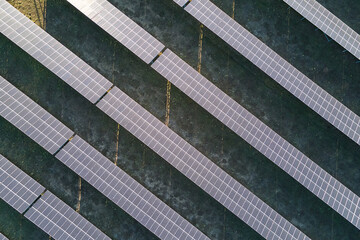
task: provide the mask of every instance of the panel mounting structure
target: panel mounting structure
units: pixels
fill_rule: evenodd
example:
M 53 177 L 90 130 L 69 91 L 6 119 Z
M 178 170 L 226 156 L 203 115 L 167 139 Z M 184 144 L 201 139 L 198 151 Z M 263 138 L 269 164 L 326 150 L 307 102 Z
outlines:
M 185 10 L 241 54 L 249 60 L 292 94 L 355 142 L 360 146 L 360 117 L 332 96 L 293 66 L 252 34 L 220 9 L 209 0 L 192 0 L 185 8 Z

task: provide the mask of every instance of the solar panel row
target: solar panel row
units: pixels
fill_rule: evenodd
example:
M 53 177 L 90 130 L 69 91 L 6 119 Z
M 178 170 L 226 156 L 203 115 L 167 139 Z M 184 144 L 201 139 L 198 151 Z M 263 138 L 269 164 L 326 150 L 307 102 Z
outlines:
M 45 188 L 23 172 L 17 167 L 0 154 L 0 198 L 2 199 L 16 210 L 21 213 L 23 213 L 40 195 L 45 189 Z
M 28 210 L 24 215 L 27 218 L 55 239 L 92 239 L 96 240 L 111 239 L 103 233 L 79 214 L 47 190 L 41 198 L 40 196 L 46 189 L 0 154 L 0 195 L 3 200 L 22 214 L 27 208 Z M 39 196 L 40 198 L 36 200 Z
M 0 115 L 22 131 L 28 136 L 52 154 L 56 152 L 73 134 L 73 132 L 29 98 L 23 94 L 6 80 L 0 76 Z
M 284 236 L 291 239 L 294 236 L 299 236 L 300 239 L 304 239 L 307 237 L 259 199 L 215 165 L 206 158 L 206 166 L 199 164 L 194 169 L 188 169 L 187 176 L 192 172 L 197 171 L 202 168 L 207 169 L 208 166 L 212 166 L 215 171 L 210 174 L 213 175 L 204 181 L 200 178 L 195 181 L 195 182 L 206 188 L 209 193 L 245 221 L 251 226 L 264 236 Z M 220 176 L 224 179 L 219 180 L 217 176 L 214 176 L 219 172 L 223 174 Z M 225 186 L 224 190 L 219 188 L 224 181 Z M 19 16 L 16 18 L 25 21 L 24 16 Z M 198 152 L 191 146 L 191 148 L 195 155 Z M 171 153 L 176 155 L 178 153 L 178 149 L 174 149 L 175 153 Z M 39 32 L 43 31 L 40 27 L 35 30 Z M 188 156 L 184 155 L 184 160 L 187 160 Z M 138 105 L 134 100 L 132 103 Z M 187 167 L 193 167 L 195 166 L 188 165 Z M 26 37 L 22 40 L 26 42 Z M 105 101 L 100 101 L 101 105 Z M 214 184 L 218 185 L 214 189 Z M 212 180 L 211 184 L 207 183 Z M 112 91 L 116 91 L 115 87 Z M 47 39 L 51 38 L 49 35 Z M 170 154 L 168 151 L 166 155 Z M 183 154 L 184 148 L 181 153 Z M 19 44 L 17 45 L 21 46 L 23 45 Z M 69 56 L 73 56 L 70 53 Z M 229 184 L 232 186 L 227 186 Z
M 8 240 L 8 238 L 3 235 L 4 234 L 0 233 L 0 240 Z
M 90 101 L 94 104 L 113 84 L 106 79 L 73 53 L 62 45 L 42 29 L 23 15 L 8 3 L 3 0 L 0 3 L 0 32 L 11 40 L 62 79 Z
M 133 100 L 115 86 L 97 105 L 103 111 L 158 154 L 205 191 L 264 237 L 268 239 L 308 239 L 303 233 L 277 213 L 261 200 L 197 150 Z
M 42 197 L 25 213 L 25 217 L 27 218 L 45 232 L 55 239 L 64 240 L 76 239 L 77 240 L 109 240 L 111 239 L 65 203 L 49 191 L 46 191 Z
M 100 0 L 67 0 L 70 3 L 87 16 L 93 21 L 140 58 L 147 63 L 150 63 L 161 51 L 165 46 L 152 36 L 132 20 L 120 11 L 113 7 L 108 1 Z
M 360 229 L 360 198 L 352 192 L 346 187 L 316 164 L 297 149 L 236 102 L 218 88 L 172 52 L 167 49 L 152 66 L 157 71 L 210 113 L 218 119 L 282 169 L 349 221 Z
M 62 162 L 106 196 L 116 204 L 123 209 L 156 235 L 161 239 L 209 239 L 187 221 L 126 173 L 119 168 L 114 166 L 114 163 L 104 156 L 77 135 L 55 156 Z
M 106 158 L 79 137 L 75 136 L 72 140 L 65 145 L 55 156 L 75 172 L 85 179 L 97 189 L 136 219 L 156 235 L 162 239 L 208 239 L 206 236 L 150 192 L 143 187 L 127 174 L 114 165 Z M 37 112 L 32 112 L 28 107 L 21 104 L 21 99 L 27 99 L 27 103 L 35 108 L 41 107 L 1 77 L 3 84 L 0 84 L 0 93 L 4 94 L 0 99 L 0 106 L 12 109 L 14 102 L 19 102 L 16 108 L 27 112 L 26 119 L 36 118 Z M 40 211 L 31 210 L 27 216 L 45 231 L 61 238 L 68 234 L 59 232 L 62 225 L 56 226 L 57 222 L 47 224 L 44 220 L 49 213 L 37 213 Z M 13 193 L 8 191 L 5 187 L 9 185 L 13 186 L 14 181 L 6 178 L 6 171 L 1 176 L 1 181 L 4 176 L 6 181 L 0 185 L 4 190 L 0 189 L 5 201 L 8 201 L 10 205 L 19 206 L 23 212 L 32 202 L 30 202 L 26 205 L 18 200 Z M 38 129 L 40 133 L 47 137 L 52 131 Z M 19 189 L 19 195 L 27 197 L 29 193 L 23 193 L 25 189 Z M 88 239 L 84 233 L 79 233 L 84 239 Z M 47 112 L 48 117 L 58 121 Z M 36 196 L 34 196 L 30 199 L 35 199 L 43 191 Z M 36 126 L 30 125 L 36 129 Z
M 278 83 L 303 102 L 309 107 L 337 128 L 355 142 L 360 145 L 360 117 L 357 115 L 294 67 L 230 17 L 208 0 L 193 0 L 184 9 L 217 35 L 258 67 Z
M 342 46 L 352 54 L 360 60 L 360 35 L 338 18 L 332 13 L 315 0 L 284 0 L 285 4 L 286 3 L 308 20 L 316 26 Z

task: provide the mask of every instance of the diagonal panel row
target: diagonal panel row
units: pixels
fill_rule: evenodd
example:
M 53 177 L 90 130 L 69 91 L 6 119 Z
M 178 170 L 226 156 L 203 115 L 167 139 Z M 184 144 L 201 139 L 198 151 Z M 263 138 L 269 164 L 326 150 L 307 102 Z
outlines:
M 94 22 L 102 28 L 131 51 L 145 62 L 150 63 L 161 51 L 165 46 L 157 40 L 132 20 L 120 11 L 113 7 L 109 2 L 101 0 L 67 0 L 80 11 L 87 15 Z
M 113 164 L 106 158 L 79 137 L 75 136 L 72 140 L 65 145 L 55 156 L 76 173 L 87 181 L 111 200 L 120 207 L 127 212 L 161 239 L 208 239 L 207 237 L 177 213 L 123 171 Z M 0 85 L 0 92 L 6 93 L 5 97 L 1 98 L 0 104 L 10 109 L 12 105 L 27 96 L 21 92 L 4 79 L 2 79 L 6 84 Z M 36 217 L 38 213 L 31 211 L 32 215 L 27 215 L 37 223 L 53 233 L 53 228 L 42 221 L 39 223 Z M 27 118 L 31 119 L 36 116 L 36 112 L 33 112 L 25 106 L 20 103 L 19 107 L 28 112 Z M 27 97 L 29 105 L 39 108 L 41 107 Z M 52 132 L 39 128 L 39 132 L 46 136 Z M 60 121 L 58 126 L 66 127 Z M 32 139 L 38 143 L 42 140 Z M 46 112 L 50 118 L 55 118 Z M 14 97 L 10 93 L 15 93 Z M 2 174 L 1 178 L 6 175 Z M 7 91 L 2 87 L 6 87 Z M 13 184 L 10 180 L 9 184 Z M 3 116 L 0 111 L 0 116 Z
M 161 239 L 209 239 L 173 210 L 118 167 L 114 167 L 113 163 L 99 152 L 78 136 L 76 136 L 55 156 L 62 162 L 106 196 L 116 204 L 123 209 L 156 235 Z
M 227 95 L 172 52 L 167 49 L 152 66 L 157 71 L 210 113 L 236 133 L 287 173 L 354 225 L 360 229 L 360 198 L 288 142 Z
M 94 103 L 112 86 L 111 82 L 106 79 L 69 50 L 63 46 L 57 41 L 31 21 L 30 21 L 12 6 L 4 0 L 0 0 L 0 32 L 11 40 L 49 69 L 55 74 L 62 79 L 90 101 Z
M 309 107 L 342 132 L 355 142 L 360 145 L 360 117 L 357 115 L 294 67 L 253 35 L 221 10 L 209 0 L 193 0 L 185 8 L 189 13 L 245 57 Z
M 22 213 L 44 192 L 45 188 L 23 172 L 17 167 L 0 154 L 0 198 L 2 199 L 16 210 L 21 213 Z
M 12 85 L 8 83 L 5 79 L 0 76 L 0 115 L 20 129 L 28 136 L 52 154 L 56 152 L 73 134 L 73 132 L 35 103 L 29 98 L 21 93 L 21 92 Z
M 47 190 L 40 198 L 40 195 L 44 192 L 45 188 L 4 157 L 0 155 L 0 178 L 1 188 L 4 187 L 14 195 L 16 194 L 17 198 L 9 202 L 7 197 L 0 196 L 7 203 L 21 213 L 22 213 L 28 208 L 30 209 L 25 213 L 25 217 L 31 221 L 41 229 L 55 239 L 63 240 L 74 239 L 111 240 L 107 236 L 98 229 L 79 214 Z M 20 200 L 24 202 L 23 207 L 19 208 L 17 204 Z
M 315 0 L 285 0 L 283 1 L 316 26 L 342 46 L 352 54 L 360 60 L 360 35 L 338 18 L 332 13 Z
M 309 239 L 304 234 L 265 203 L 210 160 L 142 107 L 119 89 L 115 87 L 96 105 L 103 111 L 139 139 L 206 192 L 232 212 L 265 238 L 268 239 Z
M 111 239 L 83 217 L 73 209 L 49 191 L 46 191 L 42 197 L 25 213 L 25 217 L 27 218 L 45 232 L 55 239 L 64 240 L 76 239 L 77 240 L 109 240 Z
M 156 128 L 168 129 L 168 134 L 158 133 L 154 135 L 154 130 L 143 133 L 149 136 L 145 139 L 141 138 L 138 133 L 144 131 L 141 125 L 134 125 L 133 128 L 128 128 L 127 121 L 121 122 L 124 127 L 137 136 L 164 158 L 175 166 L 212 196 L 242 219 L 263 236 L 269 239 L 276 238 L 292 239 L 296 238 L 301 239 L 307 239 L 307 237 L 267 205 L 248 190 L 236 181 L 185 141 L 179 137 L 153 116 L 150 117 L 154 120 L 146 123 L 151 129 Z M 119 102 L 118 97 L 108 99 L 113 94 L 119 94 L 126 99 L 127 107 L 125 111 L 134 107 L 142 110 L 141 106 L 124 94 L 117 88 L 113 88 L 98 104 L 100 108 L 104 107 L 104 110 L 115 119 L 120 122 L 121 116 L 117 116 L 119 109 L 114 109 L 114 113 L 109 112 L 106 105 L 116 102 L 116 105 L 123 106 L 123 102 Z M 182 141 L 184 148 L 179 149 L 175 147 L 180 140 Z M 177 162 L 173 162 L 169 156 L 174 156 L 182 161 Z M 130 119 L 133 113 L 133 111 L 121 113 L 127 114 Z M 17 43 L 21 48 L 26 42 L 26 38 L 21 44 Z M 167 137 L 176 138 L 169 143 Z M 181 168 L 178 164 L 184 164 L 185 168 Z M 161 143 L 161 145 L 152 146 L 157 142 Z M 24 16 L 18 17 L 23 21 Z M 40 27 L 37 31 L 43 31 Z M 210 174 L 204 175 L 205 171 Z M 152 114 L 146 112 L 147 116 Z M 157 139 L 154 141 L 149 141 L 152 139 Z M 72 57 L 72 53 L 68 55 Z M 153 125 L 156 121 L 157 125 Z M 191 156 L 188 151 L 191 151 Z M 133 116 L 138 117 L 138 115 Z

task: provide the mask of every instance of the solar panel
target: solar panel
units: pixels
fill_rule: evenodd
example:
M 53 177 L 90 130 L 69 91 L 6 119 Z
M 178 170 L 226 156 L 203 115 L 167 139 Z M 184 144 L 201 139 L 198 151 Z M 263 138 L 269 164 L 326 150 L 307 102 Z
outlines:
M 273 210 L 261 200 L 248 190 L 183 139 L 116 87 L 115 87 L 96 105 L 112 118 L 167 161 L 211 196 L 222 204 L 251 227 L 264 237 L 268 239 L 277 238 L 290 238 L 296 236 L 296 239 L 308 239 L 303 233 Z
M 332 13 L 315 0 L 284 0 L 285 4 L 286 3 L 295 10 L 321 30 L 356 57 L 360 60 L 360 35 L 338 18 Z
M 107 1 L 99 0 L 67 0 L 69 2 L 103 29 L 126 47 L 145 62 L 150 63 L 161 51 L 165 46 L 152 36 L 137 24 L 116 8 Z
M 102 232 L 78 213 L 49 191 L 46 191 L 42 197 L 25 213 L 25 217 L 27 218 L 45 232 L 55 239 L 67 240 L 68 239 L 87 240 L 91 239 L 98 240 L 111 239 Z
M 206 0 L 193 0 L 184 9 L 217 35 L 258 67 L 291 93 L 299 99 L 355 142 L 360 145 L 360 117 L 358 116 L 348 108 L 337 100 L 272 50 L 243 27 L 226 14 L 210 1 Z
M 26 174 L 4 157 L 0 154 L 0 198 L 2 199 L 16 210 L 21 213 L 23 213 L 40 195 L 40 194 L 46 189 Z
M 73 134 L 72 131 L 29 98 L 3 78 L 0 75 L 0 115 L 11 123 L 36 142 L 52 154 L 56 152 Z
M 360 229 L 360 198 L 319 166 L 284 139 L 236 102 L 218 88 L 177 56 L 169 50 L 166 50 L 152 66 L 157 71 L 182 91 L 250 144 L 318 197 L 353 224 Z
M 55 156 L 62 162 L 120 207 L 161 239 L 208 239 L 207 237 L 177 213 L 140 184 L 125 172 L 116 166 L 108 159 L 78 136 L 76 136 Z
M 1 232 L 0 234 L 0 240 L 8 240 L 8 238 L 6 238 Z
M 94 104 L 112 85 L 113 84 L 106 79 L 78 57 L 52 37 L 42 29 L 4 0 L 0 0 L 0 32 L 24 50 L 59 77 Z
M 174 0 L 174 2 L 178 4 L 178 5 L 182 7 L 188 2 L 190 1 L 188 0 Z

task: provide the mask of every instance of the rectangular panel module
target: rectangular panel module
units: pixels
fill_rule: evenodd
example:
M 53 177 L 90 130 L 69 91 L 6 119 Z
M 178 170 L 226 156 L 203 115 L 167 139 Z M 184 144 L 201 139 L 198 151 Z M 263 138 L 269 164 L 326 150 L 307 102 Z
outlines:
M 0 32 L 37 60 L 60 78 L 93 103 L 95 103 L 113 84 L 69 50 L 25 16 L 5 1 L 0 1 Z
M 360 35 L 338 18 L 332 13 L 315 0 L 283 0 L 290 6 L 305 18 L 333 39 L 352 54 L 360 60 Z
M 48 151 L 52 154 L 56 152 L 73 134 L 73 132 L 32 100 L 0 76 L 0 115 Z
M 111 239 L 102 232 L 73 209 L 50 192 L 46 191 L 44 195 L 25 213 L 25 217 L 27 218 L 45 232 L 55 239 L 60 240 L 70 239 L 85 240 L 109 240 Z
M 112 162 L 78 136 L 76 136 L 55 156 L 62 162 L 120 207 L 161 239 L 208 239 L 207 237 L 177 213 L 140 184 L 125 172 L 119 168 Z
M 288 142 L 227 95 L 185 62 L 169 50 L 166 50 L 152 66 L 157 71 L 206 110 L 250 144 L 269 159 L 313 193 L 349 221 L 360 229 L 360 198 Z
M 112 118 L 167 161 L 211 196 L 219 202 L 263 236 L 268 239 L 277 238 L 285 238 L 307 239 L 309 238 L 247 189 L 196 149 L 188 143 L 119 89 L 115 87 L 96 105 Z
M 107 1 L 99 0 L 68 0 L 68 2 L 75 6 L 80 11 L 126 47 L 145 62 L 149 63 L 161 52 L 164 47 L 164 45 L 133 21 Z
M 4 157 L 0 154 L 0 198 L 2 199 L 16 210 L 21 213 L 23 213 L 41 194 L 44 190 L 46 189 L 30 177 Z
M 289 63 L 234 20 L 227 15 L 209 0 L 193 0 L 184 9 L 217 35 L 249 60 L 305 104 L 354 141 L 360 145 L 360 117 L 353 112 Z

